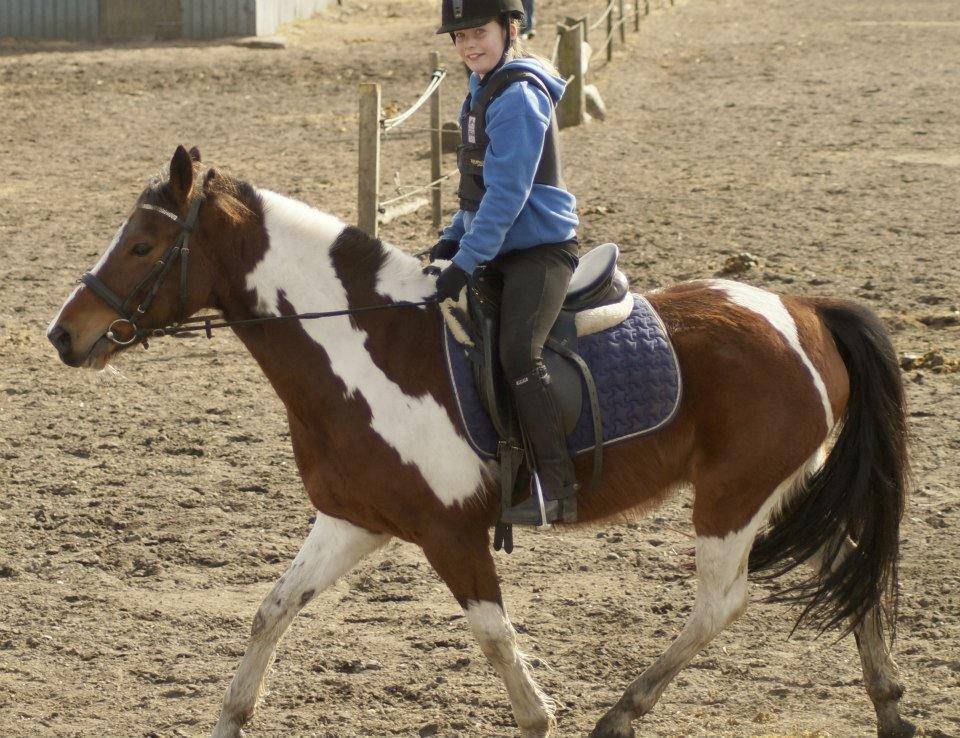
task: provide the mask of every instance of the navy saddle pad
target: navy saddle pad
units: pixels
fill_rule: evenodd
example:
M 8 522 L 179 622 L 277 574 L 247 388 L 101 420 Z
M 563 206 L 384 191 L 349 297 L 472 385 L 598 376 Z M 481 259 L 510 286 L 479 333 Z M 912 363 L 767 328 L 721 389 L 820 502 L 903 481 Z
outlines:
M 579 338 L 579 352 L 589 366 L 597 387 L 602 421 L 604 446 L 655 431 L 672 420 L 679 406 L 681 391 L 681 379 L 676 357 L 661 320 L 645 297 L 634 294 L 634 309 L 624 321 L 609 329 Z M 447 367 L 467 438 L 474 451 L 485 458 L 496 458 L 498 437 L 475 386 L 469 357 L 444 324 L 444 343 Z M 575 455 L 594 448 L 592 415 L 585 384 L 581 379 L 584 400 L 580 418 L 567 440 L 570 453 Z

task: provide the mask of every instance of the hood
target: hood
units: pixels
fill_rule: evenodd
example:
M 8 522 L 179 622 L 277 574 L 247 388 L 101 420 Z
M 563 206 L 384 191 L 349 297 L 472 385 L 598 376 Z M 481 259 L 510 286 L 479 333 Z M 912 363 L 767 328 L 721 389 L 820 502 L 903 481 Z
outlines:
M 500 69 L 522 69 L 533 73 L 542 80 L 553 99 L 554 104 L 558 103 L 566 87 L 566 83 L 564 79 L 547 71 L 541 63 L 535 59 L 527 58 L 510 61 Z M 470 93 L 475 95 L 480 87 L 480 79 L 476 73 L 472 73 L 469 82 Z

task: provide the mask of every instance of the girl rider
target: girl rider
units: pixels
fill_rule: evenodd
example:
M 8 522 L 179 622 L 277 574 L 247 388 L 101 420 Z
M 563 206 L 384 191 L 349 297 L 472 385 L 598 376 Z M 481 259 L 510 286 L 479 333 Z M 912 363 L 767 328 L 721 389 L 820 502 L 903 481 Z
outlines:
M 546 519 L 541 521 L 540 504 L 534 495 L 503 514 L 504 522 L 527 524 L 576 521 L 576 480 L 557 411 L 548 388 L 551 379 L 541 358 L 544 342 L 559 313 L 577 260 L 575 197 L 565 189 L 560 173 L 559 140 L 554 109 L 566 86 L 550 64 L 527 53 L 517 39 L 524 16 L 521 0 L 443 0 L 441 33 L 450 33 L 460 58 L 471 71 L 468 94 L 461 111 L 463 142 L 458 159 L 460 209 L 431 251 L 431 259 L 451 259 L 437 278 L 437 298 L 455 299 L 480 264 L 502 281 L 500 338 L 499 351 L 505 375 L 510 384 L 543 494 Z

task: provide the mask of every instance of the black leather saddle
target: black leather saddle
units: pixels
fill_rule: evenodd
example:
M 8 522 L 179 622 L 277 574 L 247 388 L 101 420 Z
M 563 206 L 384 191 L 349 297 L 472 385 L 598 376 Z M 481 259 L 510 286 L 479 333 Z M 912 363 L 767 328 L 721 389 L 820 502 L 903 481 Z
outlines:
M 625 275 L 617 269 L 619 249 L 615 243 L 604 243 L 589 251 L 581 257 L 568 288 L 563 310 L 574 313 L 604 305 L 619 302 L 627 294 L 629 287 Z
M 576 317 L 577 312 L 620 302 L 629 291 L 627 279 L 617 267 L 619 248 L 611 242 L 596 247 L 582 256 L 571 280 L 563 307 L 545 345 L 543 359 L 551 377 L 550 387 L 561 418 L 564 432 L 567 436 L 574 430 L 581 414 L 584 385 L 590 399 L 595 433 L 593 483 L 599 483 L 602 467 L 602 423 L 594 382 L 585 361 L 579 356 Z M 478 267 L 468 288 L 468 316 L 457 315 L 475 347 L 469 351 L 477 390 L 501 440 L 498 451 L 501 465 L 501 497 L 504 508 L 511 506 L 524 456 L 522 434 L 517 421 L 509 388 L 503 375 L 498 349 L 500 303 L 496 280 L 482 267 Z M 512 535 L 508 527 L 498 523 L 494 547 L 512 551 Z

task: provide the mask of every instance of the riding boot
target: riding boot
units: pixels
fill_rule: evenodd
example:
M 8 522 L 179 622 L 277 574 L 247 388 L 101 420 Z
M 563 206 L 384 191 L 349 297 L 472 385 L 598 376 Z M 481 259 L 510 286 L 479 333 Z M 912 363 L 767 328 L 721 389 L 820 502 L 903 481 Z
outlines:
M 577 518 L 576 494 L 578 489 L 573 464 L 568 452 L 559 414 L 549 388 L 550 378 L 544 366 L 540 365 L 531 372 L 515 380 L 511 384 L 520 423 L 527 442 L 527 452 L 532 455 L 532 461 L 543 495 L 544 508 L 541 516 L 540 502 L 534 489 L 525 501 L 503 512 L 502 519 L 505 523 L 540 525 L 558 521 L 575 522 Z

